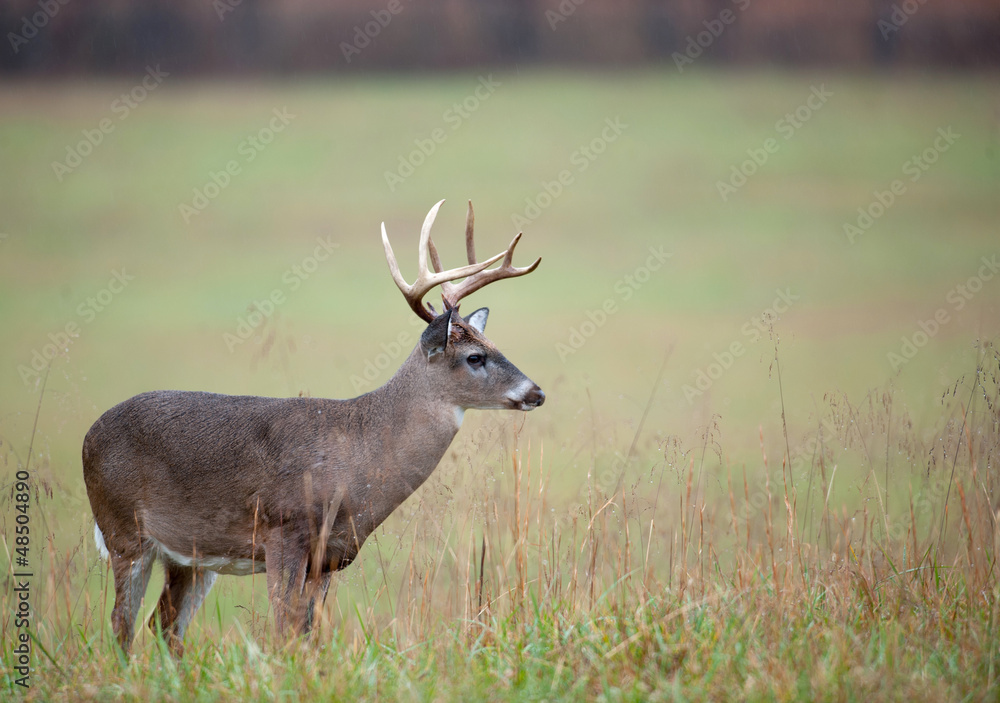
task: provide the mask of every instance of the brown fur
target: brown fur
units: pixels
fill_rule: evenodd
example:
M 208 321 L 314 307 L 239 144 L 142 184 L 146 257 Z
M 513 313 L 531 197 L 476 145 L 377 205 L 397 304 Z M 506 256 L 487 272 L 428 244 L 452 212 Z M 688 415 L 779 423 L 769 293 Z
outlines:
M 507 408 L 529 410 L 544 402 L 544 395 L 481 334 L 487 313 L 483 309 L 464 319 L 452 311 L 435 318 L 398 372 L 381 388 L 351 400 L 230 396 L 199 392 L 157 391 L 140 394 L 110 409 L 89 429 L 83 444 L 83 473 L 94 516 L 110 555 L 117 590 L 112 622 L 121 647 L 129 650 L 137 608 L 154 558 L 164 559 L 167 578 L 155 615 L 176 652 L 180 652 L 184 630 L 208 589 L 222 560 L 242 560 L 244 571 L 265 571 L 278 631 L 308 631 L 314 604 L 324 599 L 332 572 L 350 565 L 370 533 L 431 475 L 459 428 L 458 408 Z M 486 357 L 481 368 L 468 362 L 472 353 Z M 189 562 L 171 558 L 167 550 Z

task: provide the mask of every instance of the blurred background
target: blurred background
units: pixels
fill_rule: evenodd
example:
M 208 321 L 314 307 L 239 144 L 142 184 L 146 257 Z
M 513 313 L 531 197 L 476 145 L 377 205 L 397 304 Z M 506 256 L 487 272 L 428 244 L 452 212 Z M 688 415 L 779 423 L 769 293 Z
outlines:
M 995 65 L 999 57 L 1000 9 L 989 0 L 943 3 L 924 0 L 849 0 L 831 5 L 800 0 L 443 0 L 367 2 L 362 0 L 317 1 L 203 0 L 132 2 L 10 0 L 0 11 L 0 28 L 5 36 L 17 35 L 0 59 L 3 70 L 79 74 L 140 71 L 150 62 L 169 62 L 174 72 L 189 74 L 290 74 L 379 68 L 396 70 L 451 69 L 482 65 L 554 63 L 589 67 L 630 66 L 660 61 L 687 47 L 686 38 L 708 29 L 715 40 L 707 54 L 711 63 L 800 65 L 960 67 Z M 351 43 L 358 27 L 371 43 L 345 55 L 341 42 Z M 389 18 L 405 14 L 405 19 L 388 31 Z M 712 20 L 720 20 L 725 31 L 713 31 Z M 365 31 L 374 19 L 377 29 Z
M 860 449 L 828 494 L 851 515 L 877 497 L 903 511 L 907 490 L 878 493 L 886 483 L 906 489 L 928 472 L 928 450 L 953 414 L 940 400 L 990 362 L 1000 320 L 1000 5 L 993 0 L 807 2 L 803 0 L 533 0 L 96 2 L 88 0 L 16 0 L 0 5 L 0 429 L 7 472 L 28 464 L 48 492 L 42 507 L 58 549 L 94 560 L 91 519 L 78 459 L 83 435 L 105 409 L 141 391 L 171 387 L 241 394 L 351 397 L 384 383 L 413 347 L 422 328 L 390 280 L 378 235 L 384 220 L 405 277 L 413 280 L 418 230 L 428 208 L 445 198 L 433 235 L 447 267 L 461 264 L 466 201 L 476 204 L 478 251 L 496 253 L 523 230 L 515 264 L 544 259 L 536 273 L 477 292 L 463 308 L 491 307 L 489 337 L 548 394 L 545 406 L 527 416 L 494 412 L 469 415 L 450 456 L 422 494 L 445 514 L 454 487 L 500 467 L 512 432 L 552 478 L 550 489 L 573 511 L 584 485 L 612 493 L 627 468 L 629 483 L 648 489 L 654 468 L 676 489 L 695 456 L 706 473 L 704 490 L 722 489 L 728 472 L 742 472 L 753 487 L 786 456 L 804 497 L 818 431 L 831 416 L 844 427 L 855 419 L 844 407 L 867 408 L 866 433 L 884 449 L 884 481 L 865 481 L 873 456 Z

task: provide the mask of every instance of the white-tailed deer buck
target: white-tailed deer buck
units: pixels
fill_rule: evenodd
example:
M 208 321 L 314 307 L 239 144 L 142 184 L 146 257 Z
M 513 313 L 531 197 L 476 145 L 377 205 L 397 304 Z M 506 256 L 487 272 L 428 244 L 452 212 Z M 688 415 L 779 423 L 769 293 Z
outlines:
M 429 234 L 441 202 L 432 207 L 423 224 L 418 248 L 419 274 L 411 286 L 403 280 L 382 224 L 383 243 L 391 274 L 413 311 L 429 323 L 412 353 L 385 386 L 350 400 L 232 396 L 199 392 L 159 391 L 139 394 L 105 412 L 88 431 L 82 449 L 83 473 L 95 520 L 95 538 L 100 552 L 110 560 L 116 587 L 111 623 L 122 649 L 127 652 L 154 560 L 163 560 L 166 582 L 150 625 L 158 623 L 174 652 L 181 654 L 184 631 L 219 574 L 267 573 L 267 587 L 278 633 L 309 631 L 315 606 L 324 600 L 332 573 L 349 565 L 373 530 L 427 479 L 456 435 L 467 408 L 530 410 L 544 403 L 545 393 L 502 355 L 483 334 L 489 310 L 482 308 L 463 318 L 458 311 L 460 299 L 494 281 L 531 273 L 541 260 L 521 269 L 513 267 L 512 258 L 520 233 L 505 251 L 477 264 L 473 239 L 474 216 L 470 201 L 466 229 L 468 265 L 444 271 Z M 444 310 L 439 314 L 421 298 L 440 284 Z M 503 257 L 500 267 L 488 268 Z

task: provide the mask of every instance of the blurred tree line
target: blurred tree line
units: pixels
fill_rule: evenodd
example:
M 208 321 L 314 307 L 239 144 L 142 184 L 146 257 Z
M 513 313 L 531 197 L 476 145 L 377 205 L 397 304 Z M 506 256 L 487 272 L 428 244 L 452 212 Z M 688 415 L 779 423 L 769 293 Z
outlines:
M 43 74 L 136 73 L 158 62 L 173 73 L 275 73 L 341 71 L 364 69 L 440 69 L 511 64 L 554 63 L 600 66 L 668 62 L 681 71 L 697 61 L 746 64 L 996 66 L 1000 61 L 1000 1 L 990 0 L 682 0 L 340 0 L 3 0 L 0 4 L 0 28 L 5 39 L 0 54 L 0 72 Z

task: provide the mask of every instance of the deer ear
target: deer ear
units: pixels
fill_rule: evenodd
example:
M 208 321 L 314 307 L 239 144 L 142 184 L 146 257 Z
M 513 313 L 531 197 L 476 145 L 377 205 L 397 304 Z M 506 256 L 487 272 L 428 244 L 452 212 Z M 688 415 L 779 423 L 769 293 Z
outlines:
M 466 322 L 478 332 L 483 335 L 489 313 L 489 309 L 484 307 L 477 310 L 464 318 Z
M 450 312 L 447 312 L 436 317 L 427 327 L 422 334 L 420 340 L 421 348 L 429 360 L 436 355 L 444 352 L 448 339 L 451 327 Z

